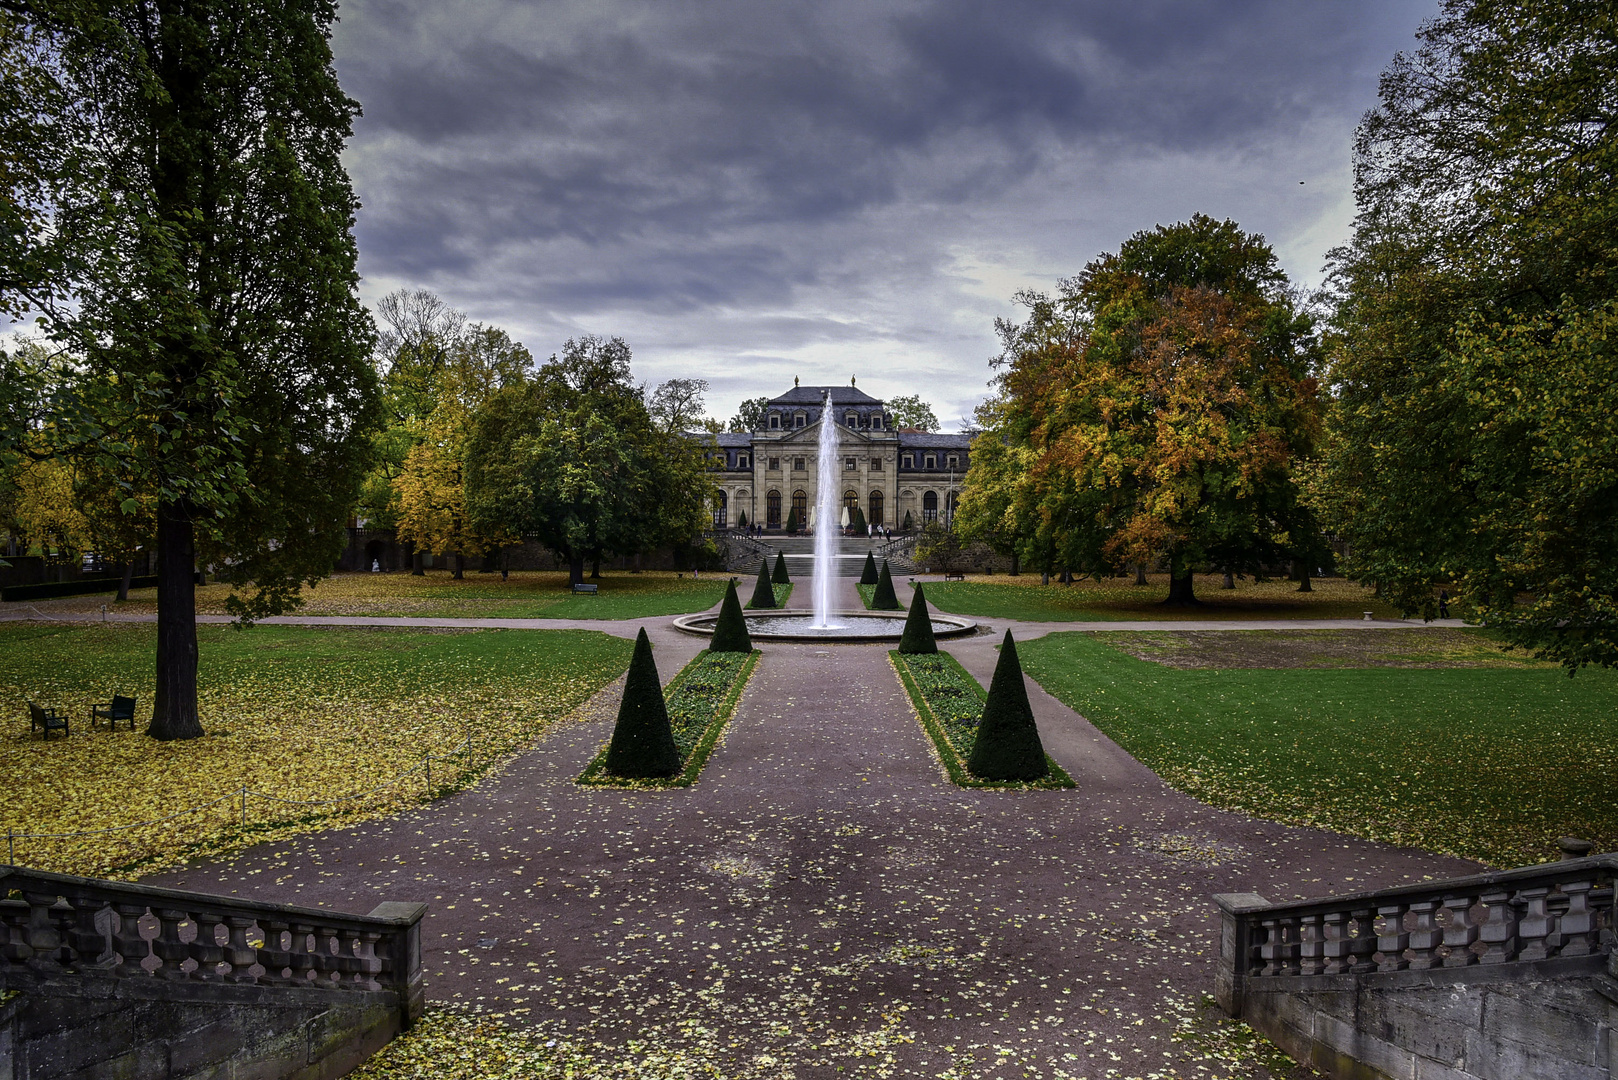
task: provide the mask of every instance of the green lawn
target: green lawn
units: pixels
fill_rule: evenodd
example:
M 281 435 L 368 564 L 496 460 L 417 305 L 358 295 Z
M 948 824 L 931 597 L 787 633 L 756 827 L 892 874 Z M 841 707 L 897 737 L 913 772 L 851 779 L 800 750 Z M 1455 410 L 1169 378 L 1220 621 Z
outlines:
M 0 777 L 0 827 L 25 832 L 67 832 L 147 821 L 248 788 L 284 799 L 331 799 L 394 781 L 409 770 L 420 769 L 365 800 L 306 811 L 252 798 L 249 804 L 249 835 L 240 833 L 240 799 L 160 827 L 85 839 L 19 841 L 18 862 L 41 869 L 96 875 L 134 866 L 157 868 L 191 854 L 216 852 L 283 833 L 376 816 L 466 784 L 534 738 L 624 670 L 632 643 L 593 631 L 405 631 L 263 625 L 245 631 L 199 626 L 199 702 L 205 738 L 161 744 L 142 734 L 151 716 L 155 630 L 152 625 L 0 623 Z M 90 703 L 108 700 L 115 691 L 138 697 L 136 731 L 91 731 L 86 718 Z M 72 735 L 43 742 L 29 735 L 26 705 L 31 699 L 71 717 Z M 421 766 L 425 752 L 446 758 L 433 766 L 432 789 Z
M 1558 835 L 1587 837 L 1601 852 L 1618 846 L 1618 673 L 1588 669 L 1571 680 L 1558 669 L 1297 668 L 1273 670 L 1177 670 L 1133 658 L 1106 644 L 1104 635 L 1061 632 L 1018 646 L 1025 671 L 1177 788 L 1214 805 L 1284 822 L 1323 826 L 1343 833 L 1511 866 L 1553 859 Z
M 962 582 L 924 582 L 928 603 L 942 611 L 966 616 L 1042 622 L 1067 621 L 1160 620 L 1194 621 L 1212 619 L 1275 618 L 1359 618 L 1369 609 L 1379 618 L 1396 618 L 1396 612 L 1359 584 L 1339 578 L 1315 580 L 1311 593 L 1299 593 L 1297 583 L 1281 579 L 1263 582 L 1239 581 L 1233 590 L 1220 589 L 1221 577 L 1201 574 L 1195 580 L 1196 596 L 1204 603 L 1196 608 L 1164 608 L 1158 603 L 1168 595 L 1167 575 L 1151 574 L 1147 586 L 1135 586 L 1133 577 L 1082 581 L 1069 585 L 1041 585 L 1038 573 L 1017 576 L 978 577 Z
M 705 610 L 720 602 L 729 575 L 712 574 L 693 581 L 691 573 L 610 571 L 588 582 L 599 586 L 596 595 L 573 594 L 566 572 L 516 572 L 503 582 L 498 575 L 468 572 L 462 580 L 454 580 L 447 571 L 433 570 L 420 577 L 405 573 L 335 575 L 304 591 L 302 614 L 319 615 L 590 619 L 614 620 L 680 614 Z M 119 606 L 107 595 L 32 602 L 42 612 L 98 612 L 102 604 L 119 613 L 155 613 L 155 589 L 134 590 L 129 601 Z M 222 614 L 229 588 L 211 584 L 198 590 L 198 613 Z

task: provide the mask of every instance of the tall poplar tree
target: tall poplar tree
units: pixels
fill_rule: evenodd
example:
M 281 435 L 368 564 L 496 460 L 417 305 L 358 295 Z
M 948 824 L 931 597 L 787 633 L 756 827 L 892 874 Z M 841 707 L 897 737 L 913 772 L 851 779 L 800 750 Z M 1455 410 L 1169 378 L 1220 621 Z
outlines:
M 108 474 L 126 478 L 130 513 L 140 492 L 155 499 L 158 575 L 157 679 L 151 735 L 161 739 L 198 737 L 194 569 L 207 565 L 237 587 L 229 601 L 231 613 L 247 620 L 296 606 L 300 585 L 327 575 L 343 547 L 345 519 L 365 468 L 378 415 L 370 322 L 358 301 L 352 224 L 357 204 L 339 158 L 359 107 L 337 85 L 328 41 L 336 6 L 328 0 L 129 0 L 110 6 L 63 0 L 7 0 L 7 7 L 41 40 L 63 108 L 48 118 L 50 231 L 37 247 L 50 276 L 18 286 L 28 306 L 45 313 L 47 333 L 77 360 L 59 425 L 60 452 L 101 460 Z

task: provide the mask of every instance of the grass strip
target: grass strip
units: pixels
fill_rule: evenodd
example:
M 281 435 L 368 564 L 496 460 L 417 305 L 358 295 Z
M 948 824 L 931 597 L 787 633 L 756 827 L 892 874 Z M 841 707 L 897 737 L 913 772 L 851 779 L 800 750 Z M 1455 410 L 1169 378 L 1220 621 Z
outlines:
M 930 738 L 950 780 L 960 787 L 1020 790 L 1051 790 L 1077 787 L 1073 779 L 1047 753 L 1046 760 L 1049 771 L 1045 777 L 1033 782 L 983 780 L 971 774 L 966 765 L 976 733 L 976 724 L 986 700 L 986 690 L 948 653 L 913 655 L 891 650 L 888 657 L 914 705 L 920 724 Z
M 685 763 L 676 775 L 665 778 L 622 778 L 606 772 L 606 743 L 576 781 L 581 785 L 630 789 L 682 788 L 693 785 L 716 744 L 761 656 L 757 649 L 747 654 L 703 651 L 682 669 L 664 690 L 675 741 Z
M 871 610 L 872 601 L 876 585 L 857 584 L 857 588 L 866 609 Z
M 1111 645 L 1108 637 L 1067 631 L 1018 644 L 1025 673 L 1181 792 L 1221 808 L 1283 823 L 1326 828 L 1343 834 L 1511 867 L 1556 858 L 1559 835 L 1583 836 L 1604 852 L 1618 847 L 1618 804 L 1612 797 L 1612 777 L 1618 774 L 1618 672 L 1587 668 L 1571 679 L 1557 667 L 1527 668 L 1174 668 L 1133 658 Z

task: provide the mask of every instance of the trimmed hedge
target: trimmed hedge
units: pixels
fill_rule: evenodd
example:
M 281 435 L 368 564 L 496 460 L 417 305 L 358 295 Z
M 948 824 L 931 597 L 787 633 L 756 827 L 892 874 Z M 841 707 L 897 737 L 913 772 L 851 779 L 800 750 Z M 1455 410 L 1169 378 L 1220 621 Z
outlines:
M 642 789 L 686 787 L 694 784 L 730 718 L 761 653 L 754 651 L 750 653 L 717 653 L 705 649 L 678 674 L 666 690 L 667 707 L 674 739 L 685 764 L 672 777 L 634 779 L 611 775 L 605 770 L 605 747 L 577 779 L 577 783 L 588 786 Z
M 1047 772 L 1046 757 L 1032 712 L 1014 640 L 1009 629 L 1005 635 L 973 746 L 967 760 L 969 771 L 984 779 L 1008 781 L 1032 781 L 1042 778 Z
M 635 779 L 668 777 L 679 769 L 681 756 L 676 748 L 667 708 L 648 637 L 643 627 L 638 633 L 613 734 L 603 764 L 606 771 L 615 776 Z
M 778 551 L 777 558 L 772 576 L 772 582 L 776 584 L 790 584 L 791 582 L 784 559 L 784 553 Z
M 1046 756 L 1047 773 L 1039 780 L 1029 782 L 988 780 L 974 775 L 965 763 L 974 743 L 986 696 L 981 686 L 947 652 L 930 655 L 908 655 L 892 650 L 888 657 L 909 696 L 921 725 L 931 741 L 950 781 L 963 788 L 1039 790 L 1075 788 L 1075 782 L 1055 761 Z
M 775 593 L 770 578 L 770 565 L 768 559 L 762 559 L 753 594 L 747 605 L 748 609 L 772 609 L 776 607 Z
M 859 584 L 866 585 L 877 585 L 879 576 L 873 553 L 869 552 L 863 565 Z
M 899 652 L 907 654 L 936 654 L 938 650 L 922 585 L 918 583 L 914 586 L 912 602 L 898 647 Z
M 884 560 L 882 564 L 880 574 L 869 607 L 873 610 L 900 610 L 901 606 L 898 601 L 893 586 L 888 561 Z
M 752 645 L 734 582 L 730 581 L 727 586 L 719 617 L 716 623 L 709 651 L 715 652 L 738 652 L 747 653 L 752 651 Z

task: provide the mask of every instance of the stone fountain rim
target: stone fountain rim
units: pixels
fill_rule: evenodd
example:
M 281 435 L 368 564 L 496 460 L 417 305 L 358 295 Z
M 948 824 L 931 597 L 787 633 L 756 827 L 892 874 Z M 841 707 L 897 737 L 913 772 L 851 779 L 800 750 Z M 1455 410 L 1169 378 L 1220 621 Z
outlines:
M 788 633 L 772 633 L 750 628 L 749 635 L 759 640 L 809 642 L 823 644 L 898 642 L 903 631 L 889 633 L 821 635 Z M 951 638 L 976 632 L 976 621 L 929 611 L 929 618 L 935 624 L 934 637 Z M 712 636 L 718 613 L 703 612 L 678 617 L 672 622 L 675 629 L 698 636 Z M 832 611 L 832 617 L 839 620 L 881 619 L 885 621 L 902 620 L 906 617 L 904 611 L 880 612 L 866 611 Z M 761 618 L 788 616 L 813 617 L 813 612 L 806 609 L 768 609 L 743 612 L 744 618 L 750 620 Z M 950 624 L 950 628 L 942 630 L 937 628 L 938 623 Z M 708 625 L 697 625 L 699 621 L 705 621 Z

